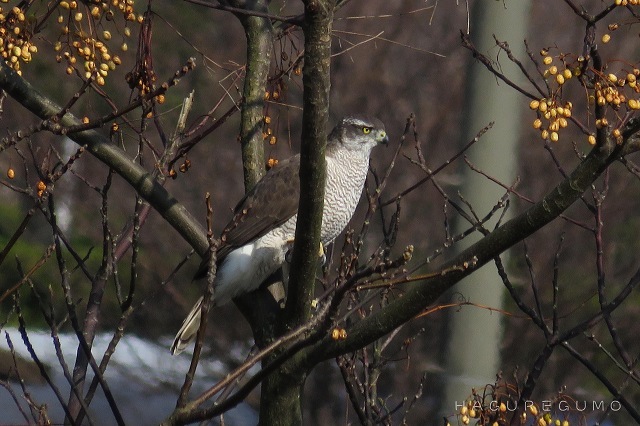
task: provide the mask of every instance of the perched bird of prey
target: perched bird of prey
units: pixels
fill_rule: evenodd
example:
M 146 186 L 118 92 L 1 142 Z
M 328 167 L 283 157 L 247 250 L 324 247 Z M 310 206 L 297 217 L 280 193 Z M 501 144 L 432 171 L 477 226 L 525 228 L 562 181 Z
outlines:
M 222 305 L 240 295 L 256 289 L 282 266 L 295 233 L 300 188 L 299 181 L 300 156 L 296 155 L 273 167 L 245 196 L 236 206 L 233 218 L 223 232 L 220 246 L 217 252 L 217 272 L 215 280 L 214 305 Z M 375 118 L 357 115 L 343 118 L 331 132 L 328 137 L 325 154 L 326 162 L 326 179 L 321 234 L 321 243 L 326 246 L 331 243 L 345 228 L 353 215 L 361 195 L 368 171 L 370 154 L 373 147 L 381 143 L 388 144 L 388 138 L 383 123 Z M 171 347 L 172 354 L 179 354 L 195 337 L 200 324 L 202 299 L 201 297 L 183 323 Z M 206 265 L 196 276 L 205 276 Z

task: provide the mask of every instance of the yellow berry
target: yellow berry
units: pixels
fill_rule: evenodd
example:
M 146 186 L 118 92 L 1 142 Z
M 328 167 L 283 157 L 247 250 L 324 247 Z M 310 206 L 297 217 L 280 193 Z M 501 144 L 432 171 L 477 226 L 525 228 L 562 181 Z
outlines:
M 558 70 L 557 66 L 553 65 L 555 66 L 548 67 L 550 68 L 548 70 L 551 75 L 553 75 L 557 74 Z
M 595 135 L 592 134 L 588 136 L 588 141 L 590 145 L 595 145 L 596 143 L 596 139 Z
M 535 119 L 533 123 L 533 128 L 535 129 L 539 129 L 542 125 L 542 121 L 539 119 Z
M 611 36 L 610 35 L 605 33 L 602 37 L 602 42 L 606 44 L 607 43 L 611 40 Z
M 543 60 L 543 63 L 546 65 L 550 65 L 552 63 L 553 59 L 553 58 L 549 56 L 545 56 Z
M 560 85 L 564 84 L 565 80 L 563 74 L 557 74 L 556 76 L 556 80 L 559 85 Z
M 543 99 L 539 104 L 538 108 L 540 112 L 544 112 L 543 113 L 547 111 L 547 106 L 548 108 L 547 102 Z
M 549 137 L 552 142 L 557 142 L 559 140 L 559 136 L 557 132 L 556 131 L 552 131 Z

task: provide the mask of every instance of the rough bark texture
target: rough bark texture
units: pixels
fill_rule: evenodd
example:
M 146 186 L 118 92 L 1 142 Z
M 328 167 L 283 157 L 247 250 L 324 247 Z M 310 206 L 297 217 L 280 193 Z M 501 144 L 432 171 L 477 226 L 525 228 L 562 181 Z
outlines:
M 311 300 L 313 295 L 324 197 L 324 184 L 326 176 L 325 152 L 329 106 L 331 37 L 332 18 L 335 2 L 331 0 L 319 1 L 306 1 L 303 27 L 305 38 L 305 48 L 303 78 L 304 93 L 303 97 L 304 107 L 303 114 L 300 173 L 300 199 L 294 249 L 291 265 L 283 332 L 307 321 L 311 314 Z M 291 425 L 302 424 L 302 401 L 304 381 L 307 373 L 305 369 L 290 367 L 298 364 L 294 356 L 291 363 L 287 362 L 262 383 L 260 425 Z
M 317 254 L 320 242 L 320 233 L 324 196 L 324 184 L 326 176 L 326 165 L 324 158 L 326 143 L 329 108 L 331 35 L 334 2 L 330 0 L 305 2 L 305 18 L 303 27 L 305 38 L 305 48 L 303 78 L 304 93 L 303 97 L 304 107 L 303 113 L 300 176 L 300 189 L 301 194 L 291 271 L 289 292 L 286 310 L 289 329 L 300 324 L 310 317 L 311 307 L 309 301 L 312 299 L 317 262 Z
M 241 121 L 240 138 L 242 149 L 242 155 L 245 189 L 250 189 L 265 174 L 264 147 L 262 135 L 262 129 L 264 101 L 264 96 L 272 55 L 272 26 L 269 19 L 254 16 L 238 15 L 243 26 L 247 41 L 247 58 L 243 94 L 243 102 L 241 114 Z M 246 9 L 267 12 L 267 7 L 264 1 L 255 1 L 247 3 Z
M 271 63 L 273 34 L 273 28 L 269 19 L 245 14 L 237 14 L 238 18 L 244 28 L 247 45 L 246 52 L 247 58 L 241 110 L 241 120 L 239 137 L 241 145 L 245 191 L 249 191 L 265 174 L 264 144 L 262 133 L 262 126 L 264 114 L 264 97 Z M 274 332 L 273 324 L 277 319 L 278 307 L 269 293 L 265 290 L 258 290 L 235 300 L 237 305 L 251 326 L 255 341 L 258 346 L 263 346 L 273 338 Z M 268 12 L 267 2 L 260 0 L 255 0 L 247 3 L 236 1 L 227 2 L 230 6 L 263 13 Z

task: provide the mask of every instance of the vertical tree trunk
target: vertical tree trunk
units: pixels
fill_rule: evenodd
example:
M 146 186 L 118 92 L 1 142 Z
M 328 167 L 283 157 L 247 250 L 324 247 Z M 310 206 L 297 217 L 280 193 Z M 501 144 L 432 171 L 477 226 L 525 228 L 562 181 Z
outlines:
M 300 197 L 294 249 L 292 258 L 287 300 L 281 332 L 291 329 L 307 321 L 311 314 L 311 300 L 314 288 L 322 215 L 326 169 L 324 157 L 326 142 L 329 105 L 331 46 L 331 32 L 335 0 L 306 0 L 304 24 L 305 48 L 303 76 L 304 91 L 303 96 L 304 109 L 303 114 L 300 174 Z M 296 360 L 296 356 L 262 382 L 260 422 L 262 426 L 302 424 L 302 406 L 303 388 L 307 373 L 303 367 L 295 368 Z
M 243 27 L 247 41 L 246 60 L 246 66 L 241 109 L 240 137 L 245 191 L 247 192 L 265 175 L 264 143 L 262 133 L 262 126 L 264 114 L 264 96 L 269 74 L 272 56 L 273 28 L 268 18 L 241 14 L 237 15 Z M 260 291 L 256 294 L 246 295 L 238 299 L 236 303 L 250 325 L 256 342 L 260 346 L 265 345 L 275 334 L 273 324 L 277 315 L 277 308 L 268 292 Z M 234 1 L 226 2 L 234 7 L 264 13 L 268 12 L 267 0 L 255 0 L 248 2 Z
M 262 132 L 262 123 L 264 112 L 264 95 L 270 67 L 272 53 L 273 31 L 270 19 L 254 16 L 238 15 L 243 26 L 247 41 L 247 54 L 246 69 L 243 92 L 243 101 L 241 113 L 241 121 L 240 138 L 242 149 L 242 156 L 245 188 L 247 192 L 265 174 L 264 147 Z M 268 12 L 267 6 L 263 0 L 256 0 L 245 7 L 261 12 Z

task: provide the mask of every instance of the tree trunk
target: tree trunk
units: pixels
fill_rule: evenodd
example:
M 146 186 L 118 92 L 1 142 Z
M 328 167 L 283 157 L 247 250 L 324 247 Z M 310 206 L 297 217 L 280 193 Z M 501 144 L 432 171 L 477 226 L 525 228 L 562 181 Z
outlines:
M 302 402 L 304 382 L 306 378 L 306 373 L 301 374 L 300 370 L 289 372 L 285 365 L 276 372 L 263 381 L 261 387 L 260 416 L 259 426 L 281 426 L 298 425 L 302 424 Z
M 303 77 L 303 116 L 300 173 L 300 197 L 294 248 L 289 279 L 287 302 L 280 332 L 282 333 L 306 322 L 311 316 L 311 300 L 313 296 L 323 207 L 326 170 L 324 155 L 326 143 L 329 105 L 331 46 L 331 32 L 335 0 L 306 0 L 303 28 L 305 37 L 305 47 Z M 262 381 L 260 417 L 260 425 L 302 425 L 302 407 L 303 387 L 307 372 L 294 357 Z M 266 363 L 277 354 L 273 354 Z

